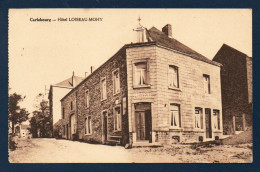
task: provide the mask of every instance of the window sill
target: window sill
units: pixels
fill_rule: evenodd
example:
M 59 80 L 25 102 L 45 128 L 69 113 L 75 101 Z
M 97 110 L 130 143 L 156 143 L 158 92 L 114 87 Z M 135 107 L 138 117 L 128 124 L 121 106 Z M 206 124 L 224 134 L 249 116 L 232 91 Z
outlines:
M 180 88 L 179 88 L 168 86 L 168 89 L 177 91 L 181 91 Z
M 116 93 L 113 93 L 113 96 L 115 96 L 119 94 L 120 92 L 120 91 Z
M 102 98 L 101 102 L 107 100 L 107 98 L 103 99 Z
M 204 129 L 194 128 L 194 130 L 192 131 L 197 132 L 205 132 Z
M 217 133 L 221 133 L 223 131 L 219 130 L 215 130 L 212 132 Z
M 121 132 L 121 130 L 114 130 L 114 133 Z
M 150 88 L 152 86 L 150 85 L 139 85 L 137 86 L 133 86 L 134 89 L 143 88 Z
M 183 131 L 183 129 L 182 128 L 170 127 L 169 130 L 174 131 Z
M 91 133 L 89 134 L 85 134 L 85 136 L 89 136 L 93 134 Z

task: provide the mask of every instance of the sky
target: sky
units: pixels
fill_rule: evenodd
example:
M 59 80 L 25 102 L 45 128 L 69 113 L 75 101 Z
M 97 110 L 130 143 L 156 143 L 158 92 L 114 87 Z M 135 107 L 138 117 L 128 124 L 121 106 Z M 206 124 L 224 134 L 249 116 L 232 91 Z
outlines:
M 224 43 L 252 57 L 252 9 L 9 9 L 9 80 L 10 94 L 15 92 L 27 96 L 20 105 L 31 112 L 36 109 L 34 107 L 36 96 L 40 93 L 45 93 L 45 86 L 49 89 L 51 84 L 55 84 L 72 76 L 73 70 L 76 76 L 80 76 L 84 77 L 86 72 L 90 73 L 90 66 L 98 67 L 111 57 L 124 45 L 134 42 L 134 30 L 138 24 L 137 20 L 140 16 L 142 25 L 149 29 L 153 26 L 160 29 L 167 24 L 171 24 L 173 37 L 189 47 L 210 59 L 212 59 L 217 52 Z M 56 21 L 61 18 L 93 18 L 99 18 L 103 19 L 99 21 L 86 21 L 82 22 L 68 21 Z M 29 21 L 38 18 L 51 19 L 51 22 L 39 22 Z

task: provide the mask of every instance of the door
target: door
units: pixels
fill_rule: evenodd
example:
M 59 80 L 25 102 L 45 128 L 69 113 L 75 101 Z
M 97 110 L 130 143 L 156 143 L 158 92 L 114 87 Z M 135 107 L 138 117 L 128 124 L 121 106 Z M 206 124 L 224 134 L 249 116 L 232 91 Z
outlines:
M 75 121 L 76 123 L 75 119 L 75 115 L 73 115 L 75 114 L 71 115 L 70 122 L 70 127 L 71 125 L 70 130 L 71 128 L 70 133 L 70 139 L 73 139 L 72 135 L 76 133 L 76 128 L 75 123 L 76 125 Z
M 206 129 L 206 138 L 212 138 L 212 133 L 211 118 L 211 109 L 207 109 L 206 107 L 205 111 L 205 115 Z
M 108 119 L 107 114 L 105 111 L 103 114 L 103 127 L 104 141 L 107 141 L 108 140 L 107 135 L 108 137 L 108 132 L 107 125 Z
M 135 115 L 136 119 L 135 117 L 136 127 L 136 138 L 137 136 L 136 140 L 145 140 L 146 136 L 145 129 L 145 112 L 136 112 Z

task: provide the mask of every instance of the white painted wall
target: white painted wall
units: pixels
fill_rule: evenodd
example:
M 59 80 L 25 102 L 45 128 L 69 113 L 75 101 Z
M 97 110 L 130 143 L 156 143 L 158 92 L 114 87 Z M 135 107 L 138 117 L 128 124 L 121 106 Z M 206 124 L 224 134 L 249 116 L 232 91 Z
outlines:
M 55 124 L 58 120 L 62 118 L 62 113 L 61 104 L 60 100 L 72 89 L 66 88 L 62 88 L 53 86 L 53 124 Z

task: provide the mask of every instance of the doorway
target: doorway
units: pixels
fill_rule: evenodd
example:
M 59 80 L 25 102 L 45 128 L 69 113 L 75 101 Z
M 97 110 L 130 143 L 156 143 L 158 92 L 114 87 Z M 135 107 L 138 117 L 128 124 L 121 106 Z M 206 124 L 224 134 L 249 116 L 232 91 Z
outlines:
M 105 143 L 108 139 L 108 124 L 107 126 L 108 122 L 108 118 L 107 111 L 104 111 L 103 114 L 103 140 Z
M 211 118 L 211 109 L 207 108 L 205 110 L 205 115 L 206 129 L 206 138 L 212 138 L 212 133 Z
M 136 105 L 135 118 L 136 137 L 136 140 L 139 141 L 143 141 L 148 140 L 150 143 L 152 140 L 151 133 L 152 127 L 151 112 L 150 107 L 151 109 L 150 103 L 144 103 Z
M 73 138 L 73 134 L 77 133 L 76 132 L 76 125 L 75 116 L 73 113 L 70 117 L 70 137 L 71 141 Z

